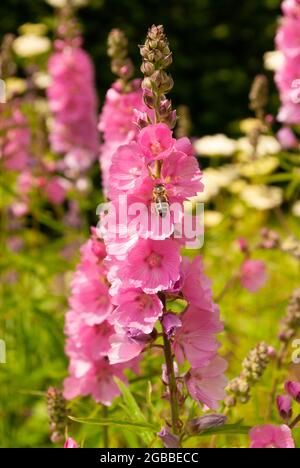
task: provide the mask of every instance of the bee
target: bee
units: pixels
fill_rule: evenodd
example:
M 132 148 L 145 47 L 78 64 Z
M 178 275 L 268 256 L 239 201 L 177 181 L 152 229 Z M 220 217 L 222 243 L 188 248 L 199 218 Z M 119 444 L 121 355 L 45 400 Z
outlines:
M 157 214 L 161 217 L 164 218 L 166 217 L 168 212 L 169 212 L 169 202 L 166 188 L 162 184 L 158 184 L 154 186 L 153 195 L 153 201 L 155 205 L 155 209 Z

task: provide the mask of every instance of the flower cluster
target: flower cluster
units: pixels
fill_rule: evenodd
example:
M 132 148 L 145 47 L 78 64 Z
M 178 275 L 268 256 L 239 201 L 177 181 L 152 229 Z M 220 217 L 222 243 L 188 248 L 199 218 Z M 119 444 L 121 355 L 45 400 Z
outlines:
M 129 143 L 136 139 L 138 129 L 134 122 L 134 112 L 145 112 L 146 108 L 142 100 L 141 80 L 127 81 L 131 78 L 133 71 L 133 66 L 131 62 L 127 57 L 127 40 L 122 31 L 115 29 L 111 31 L 108 40 L 108 54 L 112 60 L 112 70 L 119 78 L 107 92 L 98 127 L 103 137 L 103 141 L 100 150 L 100 163 L 102 174 L 102 183 L 104 191 L 107 195 L 109 188 L 109 174 L 112 157 L 119 146 Z
M 287 124 L 299 124 L 300 120 L 300 81 L 299 83 L 300 72 L 300 4 L 298 0 L 285 0 L 283 3 L 283 10 L 284 16 L 277 34 L 276 41 L 277 47 L 284 57 L 283 65 L 278 70 L 275 78 L 280 94 L 282 105 L 279 114 L 279 120 Z
M 72 292 L 69 302 L 71 308 L 66 317 L 66 333 L 68 337 L 66 348 L 66 352 L 70 359 L 69 371 L 70 375 L 64 382 L 64 394 L 67 399 L 72 399 L 78 396 L 92 395 L 95 401 L 109 406 L 114 398 L 120 393 L 113 379 L 115 375 L 122 380 L 126 380 L 123 373 L 124 365 L 110 365 L 107 357 L 110 346 L 110 338 L 114 333 L 114 329 L 107 320 L 111 315 L 112 307 L 109 295 L 109 287 L 106 277 L 106 268 L 103 262 L 106 254 L 104 245 L 93 236 L 81 249 L 81 260 L 78 266 L 72 282 Z
M 0 104 L 0 163 L 7 170 L 20 172 L 24 170 L 29 166 L 31 158 L 30 154 L 31 134 L 26 117 L 24 115 L 20 107 L 20 103 L 16 101 L 11 104 L 11 112 L 7 112 L 7 110 L 4 106 Z
M 182 218 L 173 213 L 168 222 L 164 223 L 169 214 L 169 207 L 174 204 L 181 208 L 185 200 L 203 190 L 201 179 L 202 175 L 190 142 L 187 138 L 176 140 L 172 131 L 166 123 L 160 121 L 161 103 L 160 85 L 166 92 L 166 83 L 171 83 L 165 72 L 161 73 L 156 64 L 156 74 L 147 81 L 152 88 L 144 87 L 144 101 L 150 102 L 157 118 L 139 131 L 136 141 L 120 146 L 113 156 L 110 171 L 110 185 L 108 193 L 111 203 L 103 222 L 101 232 L 104 236 L 107 252 L 108 278 L 111 284 L 112 301 L 115 307 L 108 320 L 115 328 L 116 334 L 110 338 L 111 350 L 108 354 L 111 364 L 122 364 L 138 356 L 157 336 L 156 324 L 162 323 L 165 347 L 171 346 L 167 368 L 167 385 L 174 385 L 174 356 L 181 365 L 187 360 L 192 368 L 183 376 L 189 392 L 194 399 L 212 408 L 217 408 L 224 395 L 226 362 L 217 355 L 219 346 L 215 335 L 222 330 L 218 307 L 213 303 L 210 283 L 205 276 L 200 258 L 190 261 L 181 257 L 181 247 L 185 239 L 175 235 Z M 160 57 L 159 62 L 164 69 L 168 60 L 162 52 L 170 53 L 162 27 L 154 27 L 150 29 L 145 47 L 140 48 L 143 56 L 148 58 L 143 68 L 150 66 L 151 58 Z M 179 299 L 185 303 L 184 312 L 175 315 L 167 305 Z M 132 212 L 135 204 L 144 207 L 143 216 L 139 217 L 139 231 L 134 223 Z M 123 219 L 124 203 L 119 200 L 127 202 L 129 215 Z M 113 215 L 117 221 L 112 230 L 108 222 Z M 149 225 L 149 219 L 158 221 Z
M 80 46 L 80 40 L 75 41 L 59 40 L 56 45 L 57 51 L 49 58 L 48 69 L 51 80 L 47 93 L 50 109 L 53 115 L 53 119 L 50 130 L 50 142 L 53 151 L 64 155 L 64 167 L 67 174 L 73 176 L 88 169 L 97 156 L 98 146 L 97 117 L 97 98 L 95 90 L 93 65 L 88 55 Z

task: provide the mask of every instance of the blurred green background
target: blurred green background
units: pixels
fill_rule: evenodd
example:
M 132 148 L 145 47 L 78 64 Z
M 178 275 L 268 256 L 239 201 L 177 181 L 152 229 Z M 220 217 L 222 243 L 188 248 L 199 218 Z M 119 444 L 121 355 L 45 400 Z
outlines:
M 137 45 L 142 43 L 148 27 L 153 23 L 164 23 L 175 57 L 172 73 L 175 79 L 175 87 L 172 95 L 176 105 L 185 104 L 191 108 L 194 125 L 194 134 L 200 135 L 218 132 L 234 132 L 234 122 L 247 116 L 247 101 L 250 84 L 256 74 L 263 71 L 263 53 L 274 49 L 274 36 L 280 11 L 280 0 L 252 0 L 241 2 L 232 0 L 90 0 L 89 5 L 78 12 L 84 29 L 85 45 L 94 58 L 97 70 L 97 81 L 101 100 L 112 80 L 108 60 L 106 56 L 106 37 L 112 27 L 121 27 L 129 36 L 131 53 L 138 66 L 140 61 Z M 17 32 L 19 26 L 26 22 L 50 22 L 53 9 L 42 0 L 7 0 L 0 3 L 0 36 L 7 32 Z M 271 102 L 271 111 L 275 111 L 277 103 L 275 93 Z

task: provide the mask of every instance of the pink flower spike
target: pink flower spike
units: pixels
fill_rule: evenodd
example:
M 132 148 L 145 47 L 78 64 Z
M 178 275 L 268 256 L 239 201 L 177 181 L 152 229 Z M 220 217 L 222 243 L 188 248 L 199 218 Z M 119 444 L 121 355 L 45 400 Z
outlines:
M 250 259 L 245 261 L 242 265 L 241 270 L 241 278 L 240 278 L 242 286 L 247 289 L 251 292 L 254 293 L 261 289 L 265 284 L 267 280 L 266 266 L 264 262 L 259 260 L 252 260 Z
M 259 449 L 271 448 L 288 449 L 295 448 L 295 443 L 293 439 L 292 433 L 290 428 L 286 425 L 277 426 L 273 425 L 261 425 L 253 428 L 250 432 L 251 443 L 250 448 Z
M 142 129 L 138 137 L 138 142 L 143 153 L 149 161 L 162 160 L 166 159 L 170 155 L 173 150 L 174 146 L 176 140 L 172 136 L 172 132 L 167 125 L 162 123 L 160 124 L 150 125 Z
M 69 437 L 66 441 L 64 445 L 64 448 L 79 448 L 79 447 L 75 440 Z
M 299 382 L 289 381 L 285 384 L 285 389 L 290 396 L 296 401 L 299 403 L 300 403 L 300 384 Z

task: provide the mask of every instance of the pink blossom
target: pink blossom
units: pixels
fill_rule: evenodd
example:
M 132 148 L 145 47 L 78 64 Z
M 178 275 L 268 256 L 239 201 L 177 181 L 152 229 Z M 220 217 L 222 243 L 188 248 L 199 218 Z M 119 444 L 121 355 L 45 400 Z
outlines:
M 273 425 L 264 425 L 255 427 L 250 431 L 251 444 L 250 448 L 259 449 L 271 448 L 275 448 L 288 449 L 295 448 L 295 445 L 292 434 L 291 429 L 286 425 L 277 426 Z
M 64 445 L 64 448 L 70 448 L 68 449 L 73 448 L 73 449 L 75 448 L 79 448 L 77 442 L 73 439 L 69 437 L 66 441 Z
M 289 149 L 296 148 L 299 144 L 298 140 L 295 135 L 293 131 L 288 127 L 283 127 L 277 132 L 277 137 L 283 149 Z
M 176 333 L 173 346 L 176 357 L 181 365 L 186 359 L 193 368 L 197 368 L 208 365 L 216 355 L 219 348 L 219 344 L 215 335 L 223 330 L 223 325 L 219 318 L 218 309 L 214 306 L 209 310 L 201 309 L 201 302 L 198 309 L 196 306 L 190 306 L 186 312 L 182 316 L 182 326 Z
M 169 339 L 176 335 L 177 331 L 182 327 L 182 323 L 181 319 L 178 315 L 170 313 L 166 313 L 168 314 L 165 314 L 162 320 L 162 323 L 164 331 L 168 338 Z
M 97 122 L 97 99 L 95 91 L 94 72 L 92 63 L 87 53 L 81 48 L 64 43 L 50 58 L 48 65 L 48 70 L 51 77 L 51 83 L 47 90 L 50 109 L 53 115 L 53 120 L 50 137 L 51 144 L 53 151 L 65 155 L 69 155 L 66 161 L 68 166 L 72 165 L 75 170 L 85 170 L 96 158 L 98 147 Z
M 203 192 L 203 185 L 201 182 L 202 175 L 196 158 L 189 156 L 181 152 L 174 152 L 171 157 L 164 161 L 162 168 L 162 174 L 161 181 L 165 186 L 167 190 L 169 198 L 171 202 L 182 201 L 182 202 L 189 197 L 195 196 L 196 192 Z
M 118 294 L 113 297 L 113 303 L 117 306 L 112 313 L 110 319 L 113 323 L 125 328 L 132 328 L 137 329 L 145 333 L 151 333 L 158 319 L 162 315 L 163 305 L 156 295 L 145 294 L 142 290 L 136 289 L 129 289 L 124 291 L 120 290 Z
M 128 145 L 120 146 L 113 156 L 112 158 L 110 170 L 110 183 L 111 191 L 109 192 L 111 200 L 120 192 L 129 192 L 139 187 L 142 182 L 142 176 L 146 177 L 146 167 L 144 159 L 139 147 L 136 143 L 133 142 Z
M 19 102 L 17 101 L 12 104 L 12 111 L 7 117 L 4 111 L 4 107 L 0 105 L 0 115 L 1 119 L 0 128 L 0 146 L 1 150 L 0 155 L 0 162 L 3 162 L 4 168 L 11 171 L 21 171 L 26 169 L 30 162 L 30 154 L 31 134 L 26 117 L 24 116 L 19 107 Z
M 114 380 L 115 376 L 126 382 L 126 380 L 123 373 L 124 367 L 123 365 L 110 365 L 107 359 L 103 358 L 102 360 L 91 364 L 81 376 L 76 377 L 71 375 L 71 376 L 64 380 L 64 395 L 66 399 L 70 400 L 80 396 L 84 396 L 91 395 L 96 402 L 108 406 L 110 406 L 114 398 L 118 396 L 120 392 Z
M 299 19 L 291 17 L 286 17 L 283 21 L 282 25 L 277 34 L 276 41 L 277 45 L 280 50 L 283 50 L 287 57 L 293 57 L 291 58 L 297 57 L 300 53 L 300 38 L 299 23 Z
M 241 275 L 240 279 L 242 286 L 250 291 L 250 292 L 255 293 L 264 286 L 267 280 L 266 266 L 264 262 L 259 260 L 253 260 L 249 259 L 244 262 L 241 267 Z
M 66 180 L 60 177 L 54 177 L 48 181 L 45 187 L 45 194 L 48 200 L 52 203 L 56 205 L 62 204 L 65 201 L 66 197 L 65 183 L 63 182 Z
M 188 258 L 183 258 L 182 265 L 182 283 L 181 288 L 184 298 L 188 300 L 189 304 L 193 305 L 203 310 L 213 310 L 212 301 L 212 296 L 211 281 L 207 277 L 204 272 L 204 268 L 201 256 L 197 256 L 192 262 Z
M 300 16 L 300 4 L 299 0 L 284 0 L 282 4 L 282 8 L 285 15 L 293 17 L 298 16 Z
M 111 364 L 116 364 L 127 363 L 133 360 L 139 356 L 149 342 L 151 342 L 152 338 L 150 335 L 145 334 L 138 329 L 126 328 L 122 328 L 116 327 L 116 333 L 110 337 L 110 343 L 111 347 L 108 354 L 109 360 Z
M 225 388 L 227 384 L 227 380 L 224 373 L 227 368 L 227 364 L 225 360 L 219 357 L 215 357 L 207 366 L 198 369 L 196 368 L 189 371 L 186 377 L 187 388 L 192 398 L 207 406 L 211 409 L 218 410 L 219 402 L 225 398 Z
M 129 253 L 125 263 L 120 272 L 122 281 L 129 286 L 140 288 L 148 294 L 154 294 L 161 291 L 170 289 L 180 277 L 180 273 L 179 269 L 181 260 L 178 245 L 175 241 L 168 239 L 164 241 L 157 241 L 140 239 Z
M 167 158 L 172 153 L 176 140 L 172 136 L 172 132 L 166 124 L 157 124 L 153 125 L 150 125 L 142 129 L 138 137 L 138 142 L 144 155 L 149 161 L 162 160 Z

